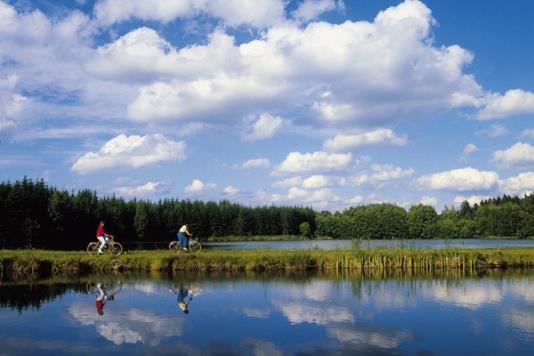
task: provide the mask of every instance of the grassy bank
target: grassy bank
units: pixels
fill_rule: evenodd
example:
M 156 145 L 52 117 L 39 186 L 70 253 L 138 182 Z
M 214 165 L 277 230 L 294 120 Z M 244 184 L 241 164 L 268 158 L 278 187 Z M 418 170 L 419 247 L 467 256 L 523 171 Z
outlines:
M 233 271 L 294 270 L 341 271 L 360 269 L 390 269 L 413 270 L 460 269 L 519 267 L 534 267 L 534 249 L 438 249 L 434 250 L 416 249 L 388 249 L 384 248 L 370 249 L 355 249 L 325 251 L 321 250 L 299 250 L 283 251 L 273 250 L 247 251 L 225 250 L 208 251 L 197 254 L 171 252 L 162 250 L 150 251 L 132 251 L 115 258 L 108 255 L 98 256 L 89 256 L 86 252 L 31 250 L 0 250 L 0 265 L 2 273 L 56 273 L 61 272 L 84 273 L 113 270 L 137 271 Z
M 175 253 L 167 251 L 134 251 L 116 258 L 106 255 L 97 257 L 88 255 L 83 252 L 35 251 L 1 251 L 0 256 L 2 270 L 22 273 L 40 271 L 57 272 L 61 271 L 84 272 L 104 271 L 113 269 L 126 270 L 163 271 L 167 270 L 210 271 L 250 271 L 273 270 L 340 270 L 363 269 L 393 269 L 426 270 L 447 268 L 460 269 L 512 267 L 527 267 L 534 266 L 534 249 L 485 249 L 481 250 L 463 249 L 420 250 L 408 249 L 354 249 L 346 250 L 322 251 L 318 250 L 306 251 L 277 251 L 273 250 L 253 251 L 209 251 L 198 254 Z

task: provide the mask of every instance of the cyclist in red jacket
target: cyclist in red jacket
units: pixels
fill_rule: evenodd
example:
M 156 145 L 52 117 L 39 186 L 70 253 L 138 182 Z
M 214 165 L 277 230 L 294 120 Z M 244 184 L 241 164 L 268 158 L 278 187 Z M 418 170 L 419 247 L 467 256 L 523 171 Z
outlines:
M 105 232 L 104 227 L 105 224 L 104 221 L 100 221 L 96 232 L 96 236 L 98 240 L 101 243 L 97 253 L 101 254 L 103 253 L 103 249 L 106 245 L 109 240 L 110 236 Z

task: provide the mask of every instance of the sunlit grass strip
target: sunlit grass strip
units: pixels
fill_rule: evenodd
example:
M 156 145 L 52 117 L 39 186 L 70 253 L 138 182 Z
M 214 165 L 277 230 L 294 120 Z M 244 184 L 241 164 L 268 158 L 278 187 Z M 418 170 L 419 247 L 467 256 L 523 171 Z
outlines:
M 89 256 L 86 252 L 31 250 L 0 250 L 1 268 L 3 272 L 30 273 L 46 271 L 51 273 L 62 272 L 84 273 L 113 270 L 166 271 L 253 271 L 276 270 L 304 270 L 337 271 L 360 269 L 371 269 L 386 270 L 390 269 L 413 270 L 464 269 L 517 267 L 534 267 L 534 248 L 480 249 L 405 249 L 401 248 L 391 249 L 386 248 L 366 249 L 353 248 L 326 251 L 320 250 L 210 250 L 196 254 L 160 250 L 152 251 L 137 251 L 127 252 L 116 258 L 108 255 L 98 256 Z

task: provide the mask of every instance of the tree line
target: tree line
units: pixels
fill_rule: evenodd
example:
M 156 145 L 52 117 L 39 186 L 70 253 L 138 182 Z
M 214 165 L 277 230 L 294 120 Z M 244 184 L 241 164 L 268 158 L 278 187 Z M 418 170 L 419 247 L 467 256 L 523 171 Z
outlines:
M 98 221 L 104 220 L 108 231 L 116 235 L 123 241 L 146 243 L 173 240 L 180 225 L 187 223 L 194 235 L 201 238 L 226 236 L 283 235 L 327 236 L 337 239 L 364 238 L 375 239 L 444 238 L 462 238 L 496 236 L 512 236 L 520 238 L 534 235 L 534 194 L 526 195 L 522 198 L 507 196 L 486 200 L 474 205 L 464 202 L 459 209 L 447 208 L 438 214 L 432 206 L 416 205 L 407 210 L 392 204 L 374 204 L 349 208 L 341 212 L 316 212 L 308 207 L 265 206 L 250 207 L 228 201 L 211 202 L 171 199 L 160 200 L 156 202 L 136 199 L 126 200 L 113 196 L 99 198 L 95 191 L 83 190 L 72 192 L 51 187 L 41 180 L 35 181 L 25 178 L 14 182 L 0 182 L 0 248 L 22 248 L 26 247 L 59 249 L 82 248 L 94 239 Z
M 458 209 L 446 207 L 439 215 L 432 206 L 420 204 L 410 207 L 407 211 L 403 208 L 392 204 L 373 204 L 365 206 L 352 207 L 337 213 L 322 212 L 316 216 L 317 234 L 339 239 L 354 238 L 381 239 L 426 239 L 435 238 L 442 239 L 488 237 L 508 237 L 525 238 L 534 235 L 534 193 L 521 197 L 504 195 L 500 197 L 488 199 L 471 205 L 465 200 Z
M 95 239 L 96 228 L 100 220 L 105 221 L 107 230 L 123 241 L 148 243 L 175 239 L 176 233 L 181 225 L 188 224 L 192 233 L 198 237 L 237 235 L 241 236 L 262 235 L 299 235 L 303 228 L 307 228 L 310 236 L 315 233 L 315 213 L 311 208 L 266 206 L 260 207 L 250 207 L 227 201 L 214 202 L 168 199 L 155 202 L 143 200 L 126 200 L 114 196 L 99 198 L 95 191 L 85 190 L 71 192 L 50 187 L 43 180 L 35 181 L 25 178 L 14 182 L 0 182 L 0 248 L 19 248 L 26 247 L 64 249 L 73 248 L 84 248 L 88 242 Z

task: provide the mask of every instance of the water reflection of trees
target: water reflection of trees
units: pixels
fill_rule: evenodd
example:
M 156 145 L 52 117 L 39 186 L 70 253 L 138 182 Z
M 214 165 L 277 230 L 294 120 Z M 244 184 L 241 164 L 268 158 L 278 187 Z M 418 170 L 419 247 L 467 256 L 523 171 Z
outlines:
M 47 284 L 40 284 L 18 284 L 4 285 L 0 286 L 0 306 L 3 307 L 15 308 L 20 312 L 29 308 L 39 309 L 44 303 L 51 301 L 64 294 L 70 292 L 83 292 L 83 288 L 78 283 L 70 284 L 59 283 Z
M 416 271 L 396 269 L 390 270 L 365 270 L 360 273 L 344 273 L 342 278 L 351 282 L 353 295 L 359 299 L 370 296 L 374 290 L 381 289 L 387 282 L 390 286 L 392 282 L 400 288 L 402 286 L 408 296 L 413 296 L 425 286 L 432 284 L 436 284 L 444 287 L 448 289 L 461 286 L 467 283 L 482 279 L 490 279 L 500 281 L 504 280 L 513 281 L 518 279 L 531 278 L 534 276 L 534 269 L 485 269 L 472 271 L 459 269 L 450 269 L 422 271 Z
M 87 287 L 94 284 L 92 279 L 81 279 L 77 277 L 63 276 L 56 276 L 49 278 L 36 280 L 35 276 L 23 275 L 10 276 L 9 280 L 0 282 L 0 307 L 14 308 L 21 312 L 30 308 L 35 309 L 40 309 L 42 305 L 52 301 L 65 294 L 70 293 L 79 293 L 84 294 L 92 292 Z M 118 288 L 117 279 L 112 279 L 108 276 L 103 280 L 114 288 Z
M 12 278 L 8 281 L 0 281 L 0 307 L 14 308 L 21 312 L 29 308 L 39 308 L 45 303 L 49 302 L 66 293 L 88 293 L 88 286 L 98 281 L 112 285 L 117 285 L 118 280 L 128 283 L 145 282 L 166 285 L 178 280 L 185 284 L 190 285 L 197 283 L 209 283 L 213 284 L 235 282 L 252 281 L 267 284 L 275 282 L 281 282 L 299 285 L 306 285 L 319 279 L 331 282 L 331 288 L 335 288 L 338 283 L 351 283 L 353 296 L 359 299 L 367 297 L 386 283 L 396 282 L 398 286 L 402 286 L 412 295 L 419 291 L 423 281 L 438 283 L 448 288 L 463 285 L 469 281 L 475 281 L 479 279 L 488 279 L 513 281 L 517 279 L 532 278 L 534 270 L 510 269 L 508 270 L 484 270 L 473 272 L 459 270 L 425 271 L 416 273 L 411 271 L 393 270 L 372 270 L 330 273 L 297 271 L 272 273 L 236 272 L 214 273 L 159 273 L 143 274 L 139 273 L 107 275 L 93 275 L 82 278 L 65 276 L 55 276 L 51 278 L 38 280 L 24 278 L 20 279 Z

